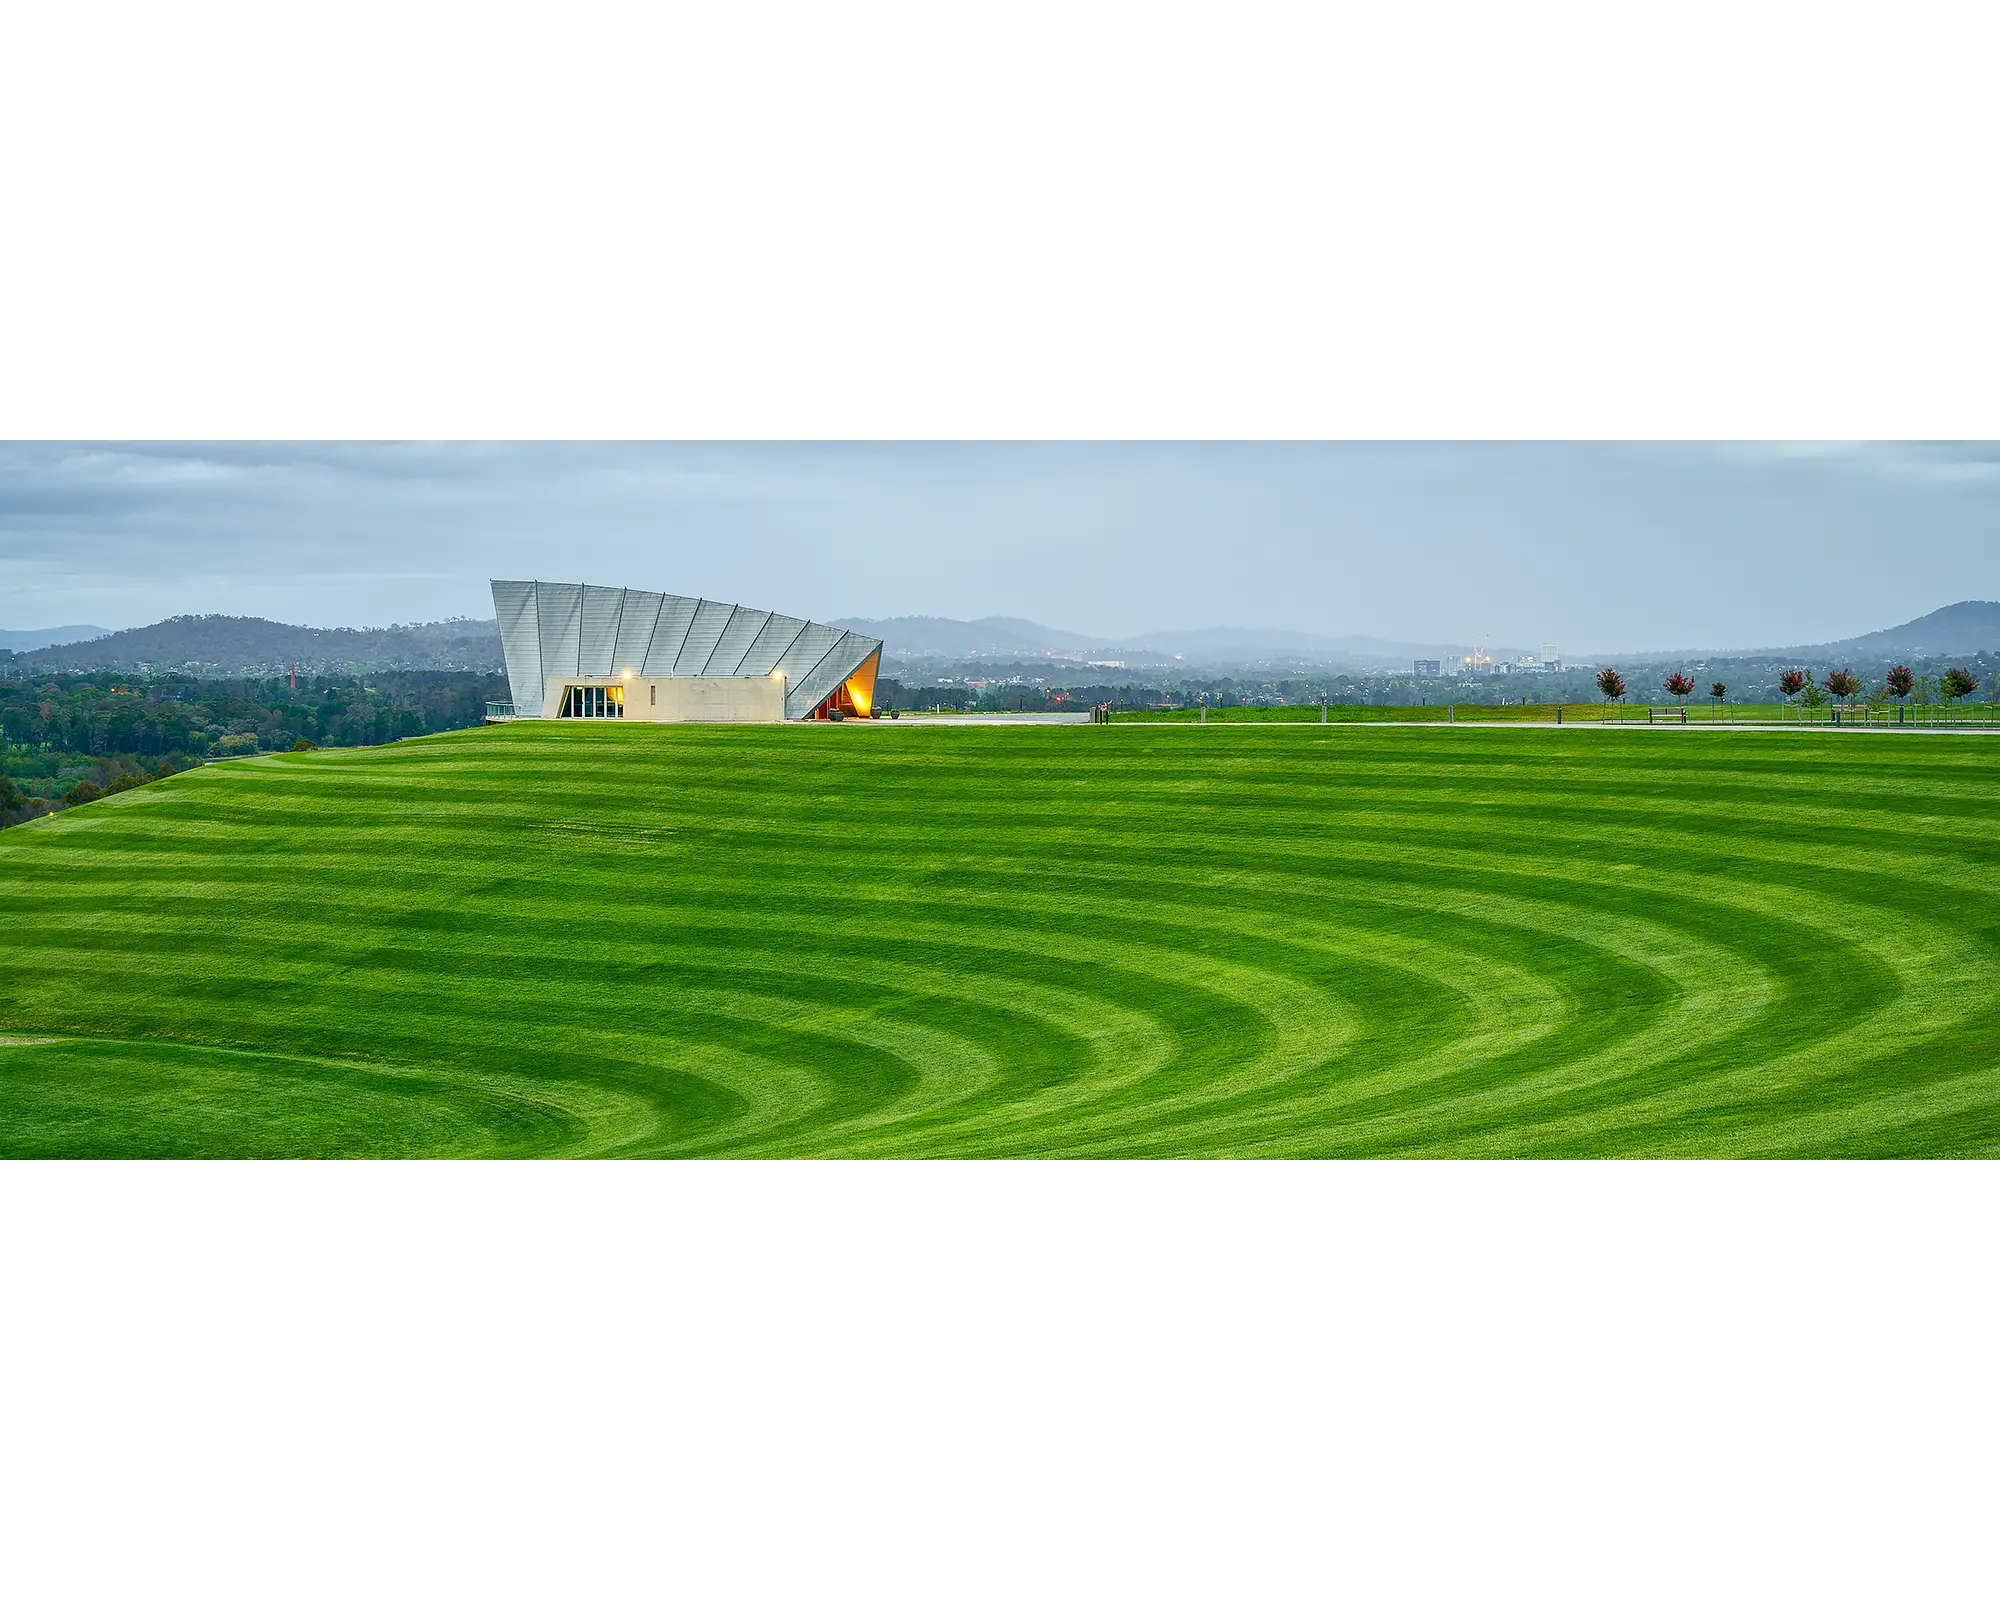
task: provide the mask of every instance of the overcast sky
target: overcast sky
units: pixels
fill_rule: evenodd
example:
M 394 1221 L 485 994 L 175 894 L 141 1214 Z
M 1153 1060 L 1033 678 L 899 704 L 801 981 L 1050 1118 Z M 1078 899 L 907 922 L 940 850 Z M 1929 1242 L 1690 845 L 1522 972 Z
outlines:
M 2000 448 L 1988 446 L 1522 445 L 0 445 L 0 628 L 138 625 L 180 612 L 234 612 L 330 626 L 490 615 L 489 577 L 580 580 L 693 593 L 816 617 L 1010 614 L 1109 638 L 1165 627 L 1266 625 L 1336 635 L 1560 646 L 1567 651 L 1807 643 L 1892 625 L 1959 599 L 2000 599 Z

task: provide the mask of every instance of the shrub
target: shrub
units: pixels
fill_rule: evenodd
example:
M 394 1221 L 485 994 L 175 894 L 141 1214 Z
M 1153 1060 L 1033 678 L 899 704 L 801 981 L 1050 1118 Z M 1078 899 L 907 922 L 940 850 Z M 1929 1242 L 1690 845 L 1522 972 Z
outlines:
M 295 741 L 290 747 L 292 753 L 310 752 L 319 749 L 315 742 L 301 738 Z
M 258 745 L 256 735 L 248 733 L 226 734 L 216 740 L 214 748 L 218 754 L 226 756 L 257 753 Z
M 67 806 L 76 806 L 103 798 L 104 790 L 88 779 L 77 782 L 63 797 L 63 803 Z

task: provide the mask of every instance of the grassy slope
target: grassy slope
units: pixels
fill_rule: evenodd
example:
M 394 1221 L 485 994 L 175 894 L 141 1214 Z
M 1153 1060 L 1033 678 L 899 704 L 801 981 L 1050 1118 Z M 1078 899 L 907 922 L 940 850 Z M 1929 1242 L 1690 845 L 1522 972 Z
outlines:
M 57 1042 L 0 1045 L 0 1154 L 1354 1155 L 1943 1155 L 2000 1151 L 2000 744 L 1979 739 L 1415 729 L 687 728 L 513 725 L 393 745 L 219 764 L 0 837 L 0 1034 Z
M 1328 704 L 1212 706 L 1205 709 L 1206 722 L 1254 722 L 1321 723 L 1323 709 L 1326 723 L 1554 722 L 1558 708 L 1553 702 L 1500 705 L 1441 701 L 1419 706 Z M 1843 725 L 1897 726 L 1894 704 L 1871 711 L 1861 702 L 1842 707 L 1831 702 L 1815 708 L 1774 703 L 1728 702 L 1718 706 L 1703 694 L 1692 697 L 1684 707 L 1689 725 L 1720 723 L 1832 725 L 1837 712 Z M 1986 727 L 2000 725 L 2000 706 L 1988 701 L 1967 700 L 1946 704 L 1904 705 L 1904 727 Z M 1648 723 L 1650 710 L 1667 711 L 1675 707 L 1637 702 L 1614 704 L 1598 701 L 1585 703 L 1569 702 L 1560 707 L 1565 723 Z M 1200 723 L 1205 713 L 1199 708 L 1114 711 L 1112 721 Z

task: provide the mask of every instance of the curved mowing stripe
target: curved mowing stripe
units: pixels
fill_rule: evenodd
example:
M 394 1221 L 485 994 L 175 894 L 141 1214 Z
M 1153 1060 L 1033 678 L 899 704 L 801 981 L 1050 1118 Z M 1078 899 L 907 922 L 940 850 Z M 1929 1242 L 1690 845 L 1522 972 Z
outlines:
M 64 1040 L 0 1049 L 0 1154 L 1309 1155 L 1933 1155 L 2000 1151 L 2000 746 L 1983 740 L 1769 739 L 1426 729 L 1019 729 L 561 728 L 516 725 L 382 747 L 219 764 L 0 836 L 0 1038 Z
M 286 1157 L 606 1155 L 657 1137 L 658 1122 L 644 1102 L 574 1083 L 158 1042 L 87 1039 L 42 1042 L 0 1055 L 0 1086 L 9 1107 L 9 1155 L 198 1158 L 217 1155 Z

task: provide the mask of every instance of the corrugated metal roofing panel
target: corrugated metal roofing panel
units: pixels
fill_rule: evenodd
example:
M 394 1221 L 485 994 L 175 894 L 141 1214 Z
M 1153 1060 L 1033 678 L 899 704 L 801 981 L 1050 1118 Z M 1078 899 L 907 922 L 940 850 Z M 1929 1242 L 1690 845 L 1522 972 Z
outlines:
M 537 583 L 536 590 L 543 675 L 578 675 L 581 625 L 581 584 Z
M 789 717 L 805 717 L 880 647 L 880 641 L 851 633 L 842 633 L 839 639 L 795 686 L 787 685 L 786 712 Z
M 611 670 L 613 674 L 629 670 L 637 674 L 643 672 L 649 646 L 665 596 L 657 592 L 626 590 Z
M 606 676 L 611 675 L 620 614 L 627 593 L 623 589 L 585 585 L 582 592 L 581 635 L 578 669 L 579 674 L 589 676 Z
M 707 660 L 736 608 L 730 604 L 702 600 L 690 627 L 673 672 L 675 676 L 703 676 Z
M 674 665 L 699 604 L 694 598 L 666 594 L 647 655 L 643 676 L 668 676 L 673 674 Z
M 774 669 L 807 625 L 803 620 L 772 613 L 737 668 L 740 675 L 768 676 Z
M 515 714 L 529 718 L 540 715 L 544 686 L 534 582 L 492 580 L 491 589 L 500 630 Z
M 791 687 L 808 675 L 826 654 L 845 634 L 845 630 L 818 623 L 808 623 L 773 669 L 784 673 L 789 701 Z
M 738 607 L 719 639 L 702 672 L 707 676 L 738 676 L 745 654 L 769 619 L 771 613 Z

